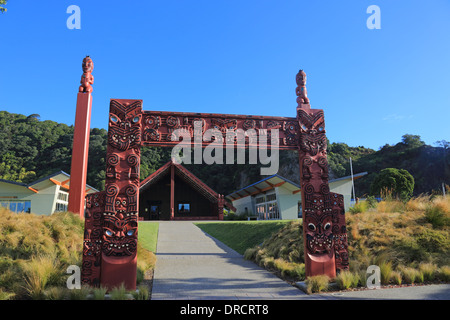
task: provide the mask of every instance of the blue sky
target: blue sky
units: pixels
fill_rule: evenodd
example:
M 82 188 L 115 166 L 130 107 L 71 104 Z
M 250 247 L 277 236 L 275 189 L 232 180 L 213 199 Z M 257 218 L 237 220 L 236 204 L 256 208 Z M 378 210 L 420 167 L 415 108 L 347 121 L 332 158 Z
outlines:
M 8 13 L 0 14 L 0 57 L 2 64 L 0 75 L 0 110 L 28 115 L 36 112 L 44 119 L 70 124 L 74 123 L 77 90 L 82 72 L 81 61 L 87 55 L 91 55 L 95 65 L 93 74 L 95 78 L 91 127 L 107 128 L 110 98 L 144 99 L 144 110 L 153 110 L 266 115 L 295 117 L 295 75 L 301 67 L 308 75 L 307 88 L 312 107 L 324 109 L 328 137 L 331 142 L 344 142 L 351 146 L 363 146 L 377 149 L 387 143 L 392 144 L 399 142 L 404 134 L 418 134 L 428 145 L 443 139 L 450 141 L 450 1 L 378 0 L 307 1 L 303 0 L 239 0 L 89 1 L 22 1 L 8 0 Z M 74 4 L 81 8 L 81 30 L 67 29 L 67 6 Z M 370 15 L 366 11 L 369 5 L 378 5 L 381 11 L 381 29 L 368 30 L 366 22 Z

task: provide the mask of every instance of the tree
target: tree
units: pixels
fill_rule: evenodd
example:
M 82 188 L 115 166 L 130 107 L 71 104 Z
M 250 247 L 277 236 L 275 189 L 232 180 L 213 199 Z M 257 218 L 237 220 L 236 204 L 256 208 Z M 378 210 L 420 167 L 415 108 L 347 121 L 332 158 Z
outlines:
M 8 0 L 0 0 L 0 10 L 2 13 L 7 11 L 7 9 L 3 6 L 6 5 L 7 1 Z
M 408 199 L 412 195 L 414 187 L 414 178 L 407 170 L 403 169 L 387 168 L 380 171 L 373 181 L 371 187 L 371 195 L 380 195 L 383 193 L 393 192 L 391 194 L 397 198 L 404 199 Z
M 416 148 L 425 145 L 425 144 L 421 139 L 419 135 L 406 134 L 402 136 L 402 143 L 408 147 L 411 148 Z

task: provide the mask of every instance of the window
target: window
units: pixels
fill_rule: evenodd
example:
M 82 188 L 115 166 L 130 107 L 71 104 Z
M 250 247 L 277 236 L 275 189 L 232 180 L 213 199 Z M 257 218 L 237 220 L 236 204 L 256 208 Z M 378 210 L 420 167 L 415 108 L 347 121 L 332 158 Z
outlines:
M 256 205 L 256 211 L 258 218 L 258 220 L 265 220 L 280 219 L 280 214 L 278 206 L 276 193 L 273 193 L 258 197 L 255 199 Z
M 181 213 L 186 214 L 190 213 L 190 203 L 184 202 L 180 202 L 178 205 L 178 213 Z
M 159 206 L 157 205 L 151 205 L 150 208 L 150 213 L 153 214 L 157 214 L 159 210 Z
M 56 212 L 67 211 L 67 204 L 56 202 L 56 208 L 55 210 Z
M 274 194 L 268 194 L 266 198 L 266 200 L 267 202 L 272 201 L 276 201 L 276 193 L 272 193 Z
M 61 192 L 61 190 L 58 194 L 57 199 L 62 201 L 67 202 L 68 200 L 68 193 L 64 192 Z
M 30 213 L 31 211 L 31 201 L 24 201 L 16 200 L 14 201 L 4 200 L 0 202 L 1 207 L 2 207 L 6 208 L 15 213 Z
M 263 197 L 259 197 L 255 199 L 256 203 L 257 204 L 264 203 L 265 201 L 265 196 L 261 196 Z

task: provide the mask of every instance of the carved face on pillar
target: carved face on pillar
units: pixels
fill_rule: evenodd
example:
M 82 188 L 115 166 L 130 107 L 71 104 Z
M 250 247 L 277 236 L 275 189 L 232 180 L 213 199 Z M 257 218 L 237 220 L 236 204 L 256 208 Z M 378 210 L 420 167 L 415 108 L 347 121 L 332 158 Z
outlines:
M 134 103 L 130 105 L 123 105 L 116 101 L 111 101 L 111 110 L 109 120 L 108 142 L 113 147 L 121 151 L 124 151 L 134 147 L 138 147 L 141 141 L 140 122 L 141 122 L 140 103 Z M 134 112 L 135 110 L 139 110 L 139 112 Z
M 123 219 L 123 218 L 126 214 L 128 200 L 127 197 L 121 196 L 117 196 L 115 200 L 115 210 L 118 216 Z
M 329 189 L 325 190 L 325 194 L 314 193 L 314 187 L 310 184 L 306 184 L 304 188 L 305 196 L 304 211 L 304 232 L 308 254 L 317 255 L 329 254 L 332 253 L 334 243 L 333 226 L 333 211 L 328 200 L 327 201 Z
M 310 254 L 326 254 L 330 253 L 333 249 L 332 217 L 331 215 L 321 214 L 323 215 L 314 214 L 310 214 L 305 217 L 305 224 L 306 228 L 305 232 L 306 238 L 307 243 L 306 244 L 308 250 Z
M 326 147 L 327 147 L 325 131 L 324 116 L 323 111 L 320 111 L 314 114 L 310 114 L 302 110 L 298 110 L 298 118 L 301 132 L 300 137 L 300 146 L 301 150 L 313 156 L 317 155 L 320 152 L 326 152 Z
M 298 86 L 302 86 L 306 85 L 306 73 L 302 70 L 300 70 L 296 76 L 296 82 Z
M 84 58 L 82 64 L 82 68 L 84 73 L 91 73 L 93 70 L 94 65 L 92 59 L 88 56 Z
M 112 214 L 108 214 L 106 213 L 104 218 L 103 229 L 103 252 L 108 256 L 129 256 L 136 253 L 137 241 L 137 228 L 138 226 L 136 214 L 131 214 L 126 217 L 121 219 Z

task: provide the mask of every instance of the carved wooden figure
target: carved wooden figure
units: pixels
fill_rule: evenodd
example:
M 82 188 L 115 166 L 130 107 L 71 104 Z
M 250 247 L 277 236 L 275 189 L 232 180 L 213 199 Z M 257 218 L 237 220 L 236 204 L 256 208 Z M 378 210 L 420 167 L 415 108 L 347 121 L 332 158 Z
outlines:
M 82 64 L 83 74 L 81 77 L 81 82 L 80 80 L 81 85 L 79 88 L 79 92 L 86 92 L 91 93 L 93 90 L 92 85 L 94 82 L 94 78 L 92 74 L 92 73 L 94 66 L 92 59 L 88 56 L 86 56 L 83 60 Z
M 306 93 L 306 75 L 302 69 L 296 76 L 297 84 L 296 93 L 298 97 L 297 118 L 299 129 L 299 139 L 298 144 L 300 172 L 303 218 L 303 229 L 306 276 L 325 274 L 333 278 L 337 271 L 348 269 L 348 260 L 344 202 L 342 195 L 330 192 L 328 180 L 327 146 L 324 113 L 322 109 L 311 109 Z

